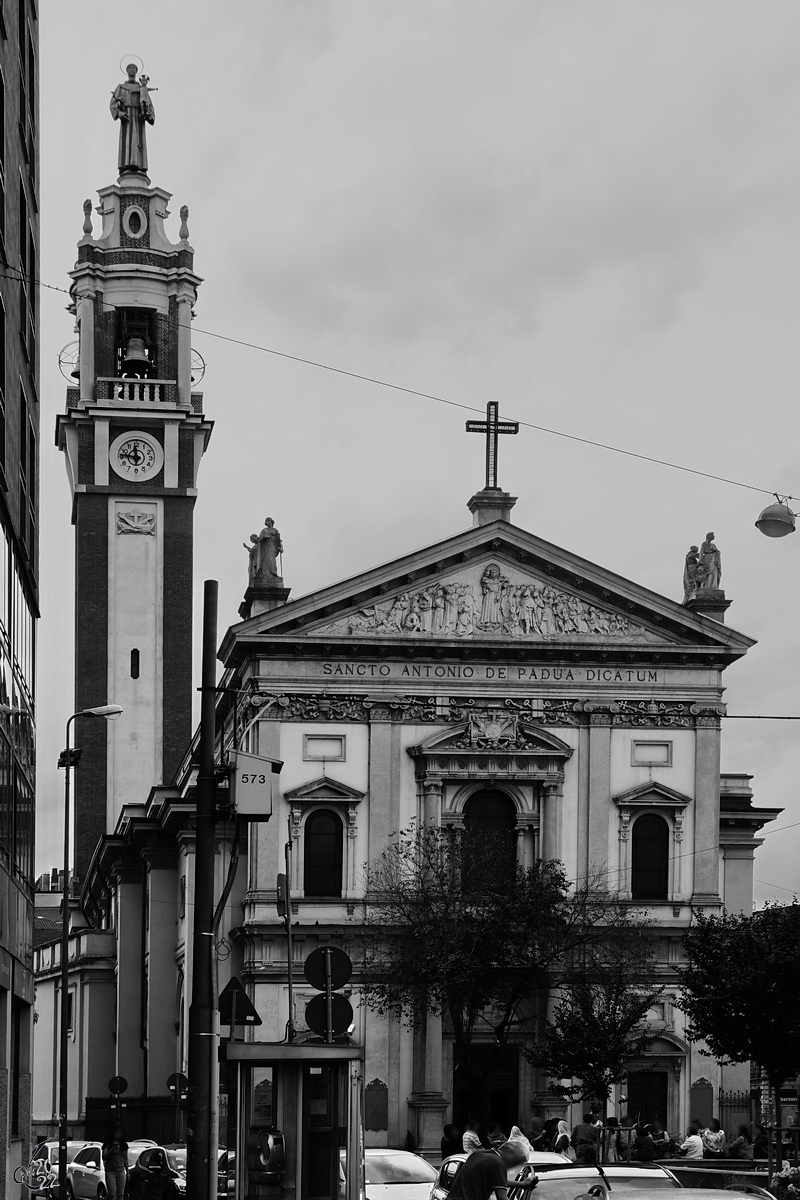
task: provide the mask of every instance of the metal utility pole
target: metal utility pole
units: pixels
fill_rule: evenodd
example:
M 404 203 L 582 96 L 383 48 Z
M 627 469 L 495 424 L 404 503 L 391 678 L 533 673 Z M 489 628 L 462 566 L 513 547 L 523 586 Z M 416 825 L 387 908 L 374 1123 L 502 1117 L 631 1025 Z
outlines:
M 213 1019 L 213 943 L 215 832 L 215 731 L 218 582 L 208 579 L 204 585 L 199 766 L 197 782 L 192 990 L 189 1018 L 188 1073 L 190 1098 L 187 1137 L 187 1193 L 195 1200 L 215 1200 L 211 1193 L 212 1105 L 211 1093 L 213 1058 L 216 1043 Z

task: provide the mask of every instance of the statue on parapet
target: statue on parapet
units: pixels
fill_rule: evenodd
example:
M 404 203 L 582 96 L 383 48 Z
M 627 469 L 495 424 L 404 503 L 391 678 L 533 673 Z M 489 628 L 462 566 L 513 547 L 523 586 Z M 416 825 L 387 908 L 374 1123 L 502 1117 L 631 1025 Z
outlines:
M 714 542 L 715 532 L 708 532 L 700 550 L 700 559 L 704 572 L 703 579 L 699 586 L 705 590 L 719 590 L 721 586 L 722 569 L 720 552 Z
M 267 517 L 261 532 L 250 536 L 250 545 L 242 543 L 249 555 L 249 583 L 251 587 L 275 586 L 282 587 L 283 583 L 278 564 L 278 557 L 284 551 L 280 534 L 272 518 Z
M 110 106 L 112 117 L 120 122 L 118 165 L 120 174 L 129 173 L 146 174 L 148 166 L 146 138 L 146 124 L 154 125 L 155 115 L 151 94 L 149 83 L 149 77 L 143 74 L 137 79 L 137 65 L 130 64 L 126 67 L 127 79 L 113 90 Z

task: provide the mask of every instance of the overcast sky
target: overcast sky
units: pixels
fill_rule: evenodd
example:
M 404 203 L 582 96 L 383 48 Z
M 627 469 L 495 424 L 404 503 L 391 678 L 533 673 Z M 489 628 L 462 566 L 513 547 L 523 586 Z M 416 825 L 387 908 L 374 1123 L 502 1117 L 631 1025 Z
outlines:
M 115 180 L 117 133 L 107 103 L 129 54 L 141 56 L 155 91 L 156 127 L 148 132 L 152 182 L 173 192 L 171 234 L 177 240 L 179 205 L 188 203 L 196 269 L 203 277 L 193 341 L 206 360 L 205 410 L 217 425 L 201 471 L 196 517 L 196 581 L 220 579 L 222 627 L 235 621 L 247 576 L 243 541 L 271 514 L 285 539 L 285 580 L 296 596 L 462 530 L 472 521 L 464 504 L 483 481 L 483 443 L 464 433 L 465 412 L 214 340 L 200 329 L 242 339 L 481 407 L 496 398 L 504 414 L 800 496 L 797 396 L 800 302 L 799 7 L 794 0 L 393 0 L 169 0 L 140 0 L 134 8 L 101 0 L 41 0 L 42 278 L 66 287 L 81 232 L 83 199 Z M 684 554 L 712 528 L 722 553 L 730 623 L 760 643 L 725 675 L 731 712 L 800 714 L 799 539 L 765 540 L 752 525 L 767 497 L 528 430 L 501 442 L 500 483 L 519 497 L 515 523 L 659 592 L 680 600 Z M 58 860 L 62 778 L 54 766 L 72 704 L 73 538 L 64 462 L 51 441 L 55 415 L 65 404 L 57 351 L 74 337 L 64 295 L 42 291 L 42 608 L 39 689 L 39 870 Z M 799 821 L 800 723 L 729 721 L 724 730 L 723 769 L 753 773 L 757 803 L 786 808 L 780 826 Z M 768 836 L 756 859 L 756 897 L 789 899 L 797 880 L 800 828 Z

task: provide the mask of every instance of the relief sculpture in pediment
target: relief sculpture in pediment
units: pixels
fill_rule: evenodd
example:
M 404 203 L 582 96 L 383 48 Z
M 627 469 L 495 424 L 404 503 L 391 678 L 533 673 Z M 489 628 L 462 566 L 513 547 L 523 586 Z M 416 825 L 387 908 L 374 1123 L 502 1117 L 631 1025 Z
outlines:
M 607 638 L 642 637 L 644 631 L 622 615 L 605 610 L 545 582 L 514 581 L 503 573 L 499 565 L 490 562 L 474 582 L 462 579 L 433 582 L 421 589 L 404 591 L 391 601 L 362 609 L 327 626 L 331 633 L 395 635 L 399 634 L 467 638 L 489 634 L 518 638 L 544 639 L 568 636 L 590 636 Z

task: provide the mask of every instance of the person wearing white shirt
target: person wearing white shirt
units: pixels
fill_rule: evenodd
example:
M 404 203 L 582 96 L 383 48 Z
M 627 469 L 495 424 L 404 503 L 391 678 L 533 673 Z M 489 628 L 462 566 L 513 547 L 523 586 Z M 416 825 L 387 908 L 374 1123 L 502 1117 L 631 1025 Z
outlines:
M 703 1159 L 703 1143 L 699 1132 L 699 1128 L 696 1123 L 692 1123 L 688 1128 L 686 1138 L 679 1148 L 679 1152 L 681 1156 L 687 1159 Z

